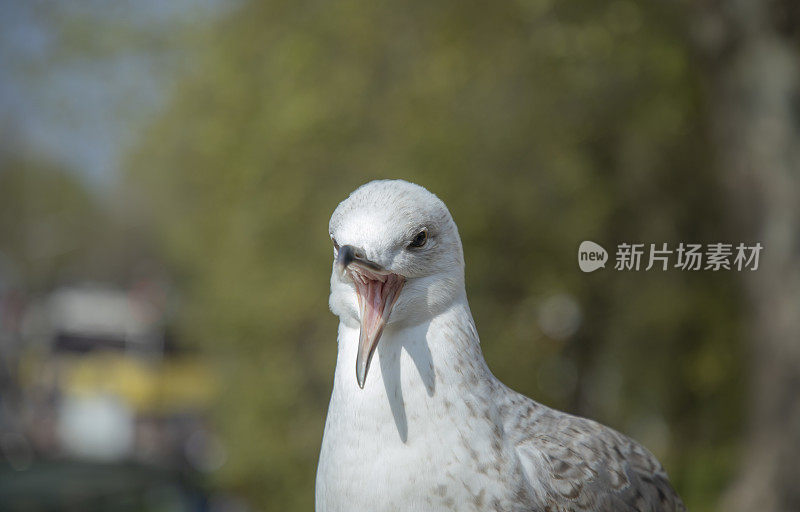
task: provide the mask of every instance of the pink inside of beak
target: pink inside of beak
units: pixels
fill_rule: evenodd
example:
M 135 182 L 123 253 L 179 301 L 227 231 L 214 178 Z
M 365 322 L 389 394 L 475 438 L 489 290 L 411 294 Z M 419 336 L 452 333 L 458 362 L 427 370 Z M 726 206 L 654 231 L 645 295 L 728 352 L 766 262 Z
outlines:
M 356 366 L 357 379 L 359 386 L 363 388 L 369 366 L 378 342 L 405 281 L 403 277 L 394 273 L 382 274 L 376 273 L 357 265 L 349 265 L 349 273 L 355 284 L 359 303 L 361 325 Z

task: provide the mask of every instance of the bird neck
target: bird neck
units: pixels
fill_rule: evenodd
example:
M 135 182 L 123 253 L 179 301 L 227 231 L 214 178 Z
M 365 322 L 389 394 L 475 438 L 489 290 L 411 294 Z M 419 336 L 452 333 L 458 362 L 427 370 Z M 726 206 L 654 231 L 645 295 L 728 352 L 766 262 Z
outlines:
M 376 422 L 392 424 L 392 417 L 402 440 L 408 431 L 406 416 L 409 409 L 419 420 L 438 417 L 454 403 L 462 403 L 471 395 L 491 395 L 495 379 L 487 367 L 481 351 L 478 337 L 465 295 L 452 303 L 452 305 L 423 323 L 403 326 L 388 325 L 380 340 L 366 379 L 364 388 L 360 390 L 356 382 L 355 367 L 359 330 L 341 321 L 339 329 L 339 345 L 331 407 L 341 410 L 355 422 L 366 421 L 369 428 L 375 428 Z

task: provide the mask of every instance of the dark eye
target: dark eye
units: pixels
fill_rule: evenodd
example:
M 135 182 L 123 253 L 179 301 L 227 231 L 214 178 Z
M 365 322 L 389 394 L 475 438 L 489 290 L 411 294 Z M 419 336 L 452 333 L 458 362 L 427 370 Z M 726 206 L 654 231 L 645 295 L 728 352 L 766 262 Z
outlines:
M 418 248 L 422 247 L 426 244 L 428 237 L 428 233 L 427 229 L 423 229 L 423 230 L 419 232 L 408 246 L 410 248 Z
M 336 238 L 331 237 L 331 240 L 333 244 L 334 249 L 337 251 L 339 250 L 339 245 L 335 239 Z

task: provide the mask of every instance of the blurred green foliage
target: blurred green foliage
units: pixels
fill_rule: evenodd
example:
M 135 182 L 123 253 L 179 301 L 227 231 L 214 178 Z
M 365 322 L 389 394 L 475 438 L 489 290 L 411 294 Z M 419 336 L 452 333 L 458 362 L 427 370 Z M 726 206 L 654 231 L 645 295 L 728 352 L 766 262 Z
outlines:
M 87 245 L 87 239 L 97 234 L 86 228 L 85 223 L 96 217 L 97 212 L 90 195 L 73 176 L 55 168 L 51 165 L 24 158 L 12 157 L 0 151 L 0 161 L 4 170 L 0 175 L 0 263 L 3 268 L 3 275 L 15 276 L 22 283 L 12 283 L 30 290 L 43 291 L 49 287 L 75 263 L 73 255 L 76 248 Z
M 167 108 L 128 160 L 129 178 L 159 237 L 183 295 L 182 331 L 216 360 L 224 377 L 215 416 L 229 452 L 218 484 L 242 493 L 261 509 L 311 510 L 315 469 L 336 352 L 336 320 L 326 309 L 331 252 L 326 221 L 338 202 L 359 185 L 374 178 L 401 177 L 428 187 L 448 204 L 461 230 L 467 265 L 467 289 L 487 360 L 496 375 L 510 386 L 549 405 L 596 418 L 639 439 L 658 454 L 692 511 L 710 510 L 733 470 L 741 420 L 742 358 L 739 293 L 731 273 L 663 271 L 580 273 L 575 260 L 579 242 L 593 239 L 612 251 L 621 242 L 659 243 L 738 241 L 736 228 L 725 223 L 716 177 L 710 165 L 702 87 L 685 39 L 679 6 L 664 2 L 519 0 L 508 2 L 249 2 L 212 26 L 193 31 L 199 58 L 176 85 Z M 583 318 L 575 334 L 558 340 L 543 332 L 537 317 L 554 296 L 575 299 Z
M 107 201 L 116 205 L 112 208 L 88 189 L 84 182 L 58 164 L 26 153 L 14 154 L 0 144 L 0 271 L 1 285 L 22 291 L 32 299 L 48 293 L 58 286 L 91 280 L 122 285 L 143 271 L 143 265 L 149 273 L 156 269 L 152 255 L 158 251 L 151 247 L 147 227 L 141 224 L 129 213 L 134 210 L 125 198 L 111 194 Z

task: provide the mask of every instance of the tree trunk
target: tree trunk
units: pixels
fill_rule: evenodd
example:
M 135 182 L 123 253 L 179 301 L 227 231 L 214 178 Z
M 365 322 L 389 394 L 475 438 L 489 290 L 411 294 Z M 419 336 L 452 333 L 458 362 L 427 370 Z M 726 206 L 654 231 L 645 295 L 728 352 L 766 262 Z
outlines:
M 722 510 L 739 511 L 800 511 L 800 298 L 800 36 L 800 4 L 795 0 L 721 0 L 705 6 L 700 14 L 696 40 L 704 58 L 710 102 L 711 127 L 732 220 L 744 235 L 764 245 L 758 271 L 742 273 L 749 303 L 750 383 L 747 435 L 739 474 L 723 499 Z

